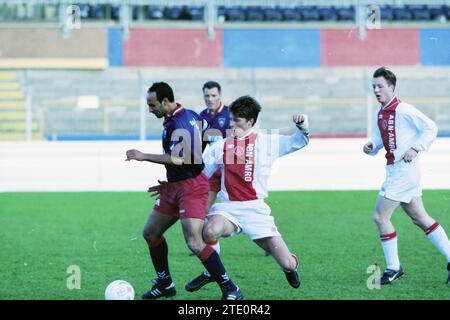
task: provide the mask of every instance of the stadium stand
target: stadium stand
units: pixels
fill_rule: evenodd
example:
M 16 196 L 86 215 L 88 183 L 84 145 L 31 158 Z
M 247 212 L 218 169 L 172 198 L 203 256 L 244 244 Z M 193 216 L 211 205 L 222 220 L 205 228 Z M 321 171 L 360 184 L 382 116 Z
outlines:
M 380 61 L 348 59 L 350 50 L 365 53 L 373 51 L 371 45 L 364 45 L 356 38 L 341 46 L 337 37 L 348 39 L 352 35 L 342 28 L 342 24 L 354 31 L 356 10 L 354 1 L 251 1 L 215 0 L 218 38 L 212 41 L 207 39 L 203 30 L 191 30 L 189 23 L 203 22 L 206 12 L 205 1 L 126 1 L 131 4 L 130 17 L 140 28 L 131 29 L 129 39 L 122 38 L 123 32 L 117 27 L 121 18 L 121 7 L 117 1 L 77 1 L 83 23 L 95 22 L 93 30 L 82 29 L 89 34 L 74 33 L 69 39 L 62 39 L 56 30 L 39 35 L 38 39 L 51 39 L 52 45 L 46 45 L 47 55 L 25 59 L 19 63 L 33 62 L 37 70 L 30 70 L 27 79 L 32 96 L 32 139 L 118 138 L 138 138 L 143 91 L 154 80 L 166 80 L 174 86 L 178 100 L 199 111 L 203 104 L 200 89 L 203 82 L 208 79 L 219 81 L 224 89 L 224 100 L 229 103 L 238 95 L 253 94 L 264 104 L 265 111 L 261 116 L 261 127 L 286 129 L 285 116 L 295 107 L 310 114 L 316 135 L 364 136 L 366 132 L 366 96 L 369 91 L 370 70 Z M 450 1 L 403 1 L 400 7 L 398 1 L 378 1 L 382 21 L 400 26 L 416 23 L 416 27 L 395 34 L 386 29 L 377 34 L 379 38 L 388 35 L 394 42 L 406 34 L 408 41 L 401 45 L 409 52 L 407 56 L 395 57 L 389 56 L 382 58 L 400 70 L 402 85 L 399 95 L 425 112 L 438 123 L 441 132 L 450 134 L 450 80 L 448 70 L 448 44 L 434 40 L 448 37 L 447 22 L 450 18 Z M 6 70 L 0 74 L 0 139 L 23 139 L 27 98 L 23 71 Z M 42 21 L 58 21 L 59 6 L 53 2 L 0 1 L 0 22 L 14 22 L 16 28 L 22 22 L 37 22 L 26 34 L 31 35 Z M 167 49 L 164 41 L 172 35 L 185 40 L 181 47 L 186 61 L 161 50 Z M 160 128 L 145 112 L 146 133 L 150 138 L 160 133 Z M 147 52 L 149 47 L 140 44 L 149 37 L 160 47 L 160 51 Z M 5 53 L 15 54 L 3 49 L 0 67 L 14 68 L 18 66 L 9 62 Z M 169 26 L 175 22 L 183 22 L 187 29 L 161 28 L 145 28 L 157 25 Z M 89 36 L 92 41 L 77 53 L 74 43 Z M 85 107 L 79 100 L 85 97 L 98 98 L 99 104 Z M 271 25 L 289 23 L 289 33 Z M 234 53 L 238 41 L 246 54 Z M 440 28 L 430 29 L 427 23 L 444 24 Z M 63 52 L 64 57 L 54 56 L 57 52 Z M 432 66 L 445 66 L 442 71 Z M 309 22 L 318 28 L 309 29 Z M 320 23 L 326 26 L 324 33 Z M 61 68 L 72 69 L 69 73 Z M 371 1 L 360 1 L 362 5 Z
M 294 21 L 300 22 L 317 21 L 353 21 L 355 17 L 355 1 L 239 1 L 215 0 L 218 21 L 232 22 L 257 21 L 271 22 Z M 166 20 L 203 21 L 205 12 L 205 1 L 173 1 L 146 1 L 144 5 L 142 1 L 126 1 L 132 5 L 131 15 L 133 20 Z M 376 1 L 380 6 L 381 17 L 388 21 L 437 21 L 444 22 L 450 19 L 450 1 L 392 1 Z M 0 20 L 36 19 L 40 20 L 47 19 L 59 19 L 57 14 L 45 16 L 46 8 L 52 8 L 52 12 L 57 13 L 56 4 L 50 0 L 46 5 L 44 0 L 39 3 L 31 3 L 16 1 L 14 5 L 4 1 L 0 1 L 1 12 Z M 120 7 L 116 1 L 78 1 L 82 18 L 92 20 L 119 20 Z M 362 5 L 369 5 L 372 1 L 358 1 Z

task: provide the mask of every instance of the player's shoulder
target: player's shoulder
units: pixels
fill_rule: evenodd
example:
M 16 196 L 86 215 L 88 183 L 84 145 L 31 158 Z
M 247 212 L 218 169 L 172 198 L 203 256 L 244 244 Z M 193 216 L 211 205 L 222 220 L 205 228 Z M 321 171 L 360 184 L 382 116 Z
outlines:
M 202 110 L 199 114 L 200 118 L 205 119 L 207 117 L 208 113 L 208 109 L 206 108 Z
M 192 115 L 198 117 L 199 117 L 199 114 L 195 111 L 194 110 L 189 108 L 186 108 L 184 109 L 187 114 Z
M 414 113 L 418 111 L 419 110 L 412 105 L 406 102 L 401 101 L 396 108 L 396 112 L 400 114 L 405 114 Z

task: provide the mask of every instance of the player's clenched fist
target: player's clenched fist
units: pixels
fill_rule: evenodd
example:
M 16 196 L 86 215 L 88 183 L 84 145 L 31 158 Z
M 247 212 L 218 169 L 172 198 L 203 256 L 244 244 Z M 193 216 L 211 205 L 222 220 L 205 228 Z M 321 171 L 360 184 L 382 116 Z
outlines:
M 126 161 L 134 160 L 141 161 L 144 159 L 143 154 L 143 153 L 135 149 L 129 149 L 131 150 L 127 150 L 126 153 L 127 158 Z
M 374 146 L 372 142 L 368 142 L 364 145 L 363 149 L 364 153 L 369 154 L 373 151 Z
M 293 117 L 293 121 L 300 130 L 307 134 L 309 133 L 309 126 L 308 119 L 307 115 L 303 114 L 294 114 Z
M 305 116 L 305 115 L 300 114 L 296 114 L 294 115 L 293 116 L 293 120 L 296 125 L 301 123 L 304 122 Z

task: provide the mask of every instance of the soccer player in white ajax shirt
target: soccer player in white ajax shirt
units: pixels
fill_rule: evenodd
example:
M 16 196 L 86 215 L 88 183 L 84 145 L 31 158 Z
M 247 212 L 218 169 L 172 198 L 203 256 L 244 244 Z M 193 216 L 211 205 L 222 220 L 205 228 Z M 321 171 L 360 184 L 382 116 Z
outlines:
M 437 127 L 433 121 L 411 105 L 400 101 L 394 94 L 396 83 L 396 77 L 393 72 L 381 66 L 373 73 L 373 91 L 381 107 L 376 111 L 372 141 L 365 144 L 363 150 L 366 154 L 376 155 L 383 146 L 386 151 L 386 179 L 381 188 L 376 204 L 374 219 L 379 231 L 382 246 L 387 266 L 380 280 L 382 285 L 391 283 L 402 276 L 404 272 L 399 260 L 397 246 L 397 236 L 393 225 L 390 220 L 395 209 L 400 205 L 411 219 L 413 223 L 420 227 L 435 246 L 447 259 L 447 270 L 450 271 L 450 243 L 442 226 L 429 216 L 423 205 L 418 154 L 429 149 L 437 135 Z M 450 273 L 447 282 L 450 280 Z
M 262 106 L 250 96 L 244 96 L 235 100 L 230 106 L 231 118 L 231 136 L 224 140 L 217 141 L 204 154 L 205 167 L 203 172 L 210 178 L 218 168 L 222 171 L 221 189 L 218 195 L 219 202 L 213 205 L 208 215 L 208 221 L 203 228 L 203 237 L 206 243 L 214 243 L 221 237 L 228 237 L 242 232 L 249 236 L 257 245 L 270 253 L 283 270 L 290 285 L 295 288 L 299 287 L 301 281 L 297 271 L 298 265 L 298 258 L 291 253 L 276 227 L 270 208 L 264 201 L 268 194 L 267 185 L 273 163 L 277 158 L 305 147 L 309 141 L 308 121 L 306 115 L 293 115 L 293 121 L 298 129 L 294 135 L 288 136 L 273 134 L 264 134 L 253 129 Z M 186 291 L 196 291 L 212 280 L 206 271 L 192 280 L 186 286 Z

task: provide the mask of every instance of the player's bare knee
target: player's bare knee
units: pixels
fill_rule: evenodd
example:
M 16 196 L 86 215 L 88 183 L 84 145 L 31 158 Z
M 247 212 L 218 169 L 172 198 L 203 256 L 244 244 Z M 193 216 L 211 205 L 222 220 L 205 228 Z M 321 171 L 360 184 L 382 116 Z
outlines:
M 155 241 L 161 237 L 162 235 L 158 232 L 157 232 L 156 228 L 148 227 L 146 225 L 142 231 L 142 235 L 145 240 L 151 241 Z
M 203 238 L 205 243 L 210 244 L 214 243 L 217 239 L 217 235 L 218 235 L 216 228 L 211 225 L 208 225 L 204 228 L 203 233 Z
M 386 218 L 382 215 L 376 212 L 375 211 L 374 217 L 374 221 L 377 226 L 381 226 L 389 222 L 389 219 Z
M 204 246 L 203 243 L 203 241 L 199 241 L 198 239 L 192 238 L 190 239 L 188 239 L 186 243 L 187 243 L 188 248 L 193 252 L 198 255 L 201 251 Z

